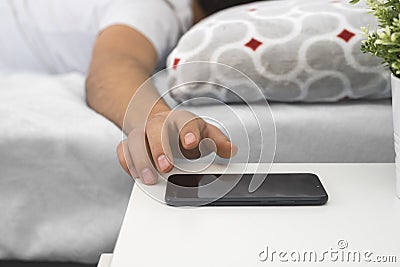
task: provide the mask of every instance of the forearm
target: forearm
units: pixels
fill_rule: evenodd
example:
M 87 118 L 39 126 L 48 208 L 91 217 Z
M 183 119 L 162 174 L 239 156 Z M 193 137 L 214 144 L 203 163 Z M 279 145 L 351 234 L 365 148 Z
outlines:
M 112 55 L 107 57 L 94 59 L 89 72 L 86 84 L 88 105 L 96 111 L 112 121 L 127 133 L 130 132 L 135 125 L 143 125 L 150 111 L 154 113 L 168 110 L 169 108 L 165 102 L 160 97 L 157 91 L 151 82 L 147 82 L 145 87 L 138 91 L 139 88 L 150 76 L 153 70 L 147 69 L 132 57 L 125 55 Z M 128 112 L 127 117 L 129 118 L 124 124 L 124 120 L 127 110 Z
M 215 141 L 218 156 L 229 156 L 234 154 L 232 147 L 225 136 L 218 128 L 207 123 L 188 111 L 170 112 L 169 108 L 159 95 L 152 82 L 147 79 L 152 75 L 158 59 L 157 51 L 151 42 L 142 34 L 129 26 L 116 25 L 108 28 L 100 33 L 94 46 L 92 59 L 86 84 L 88 105 L 101 114 L 108 118 L 121 128 L 128 136 L 126 140 L 120 143 L 117 149 L 118 158 L 125 170 L 134 177 L 140 177 L 145 184 L 150 185 L 157 182 L 157 175 L 155 171 L 155 167 L 162 172 L 169 172 L 173 167 L 173 153 L 169 143 L 170 137 L 177 136 L 185 152 L 189 153 L 198 150 L 198 145 L 202 138 L 209 138 Z

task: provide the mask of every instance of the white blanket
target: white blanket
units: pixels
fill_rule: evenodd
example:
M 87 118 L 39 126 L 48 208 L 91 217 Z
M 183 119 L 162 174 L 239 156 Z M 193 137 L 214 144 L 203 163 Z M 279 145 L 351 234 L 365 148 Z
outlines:
M 132 180 L 126 176 L 120 168 L 115 155 L 115 148 L 121 138 L 121 131 L 113 124 L 87 107 L 85 102 L 84 85 L 84 77 L 74 74 L 61 76 L 19 75 L 0 76 L 0 209 L 2 213 L 0 217 L 0 259 L 10 258 L 27 260 L 32 259 L 68 260 L 94 262 L 99 259 L 100 252 L 111 252 L 120 226 L 132 185 Z

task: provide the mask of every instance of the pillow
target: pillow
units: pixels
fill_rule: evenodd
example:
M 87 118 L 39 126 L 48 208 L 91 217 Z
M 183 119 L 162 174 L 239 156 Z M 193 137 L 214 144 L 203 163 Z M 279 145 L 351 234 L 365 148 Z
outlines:
M 367 13 L 367 6 L 360 4 L 353 6 L 346 0 L 281 0 L 279 1 L 265 1 L 239 6 L 224 10 L 200 22 L 184 35 L 167 60 L 169 83 L 172 97 L 179 102 L 203 96 L 214 98 L 226 102 L 241 102 L 244 98 L 253 102 L 264 98 L 275 101 L 331 102 L 347 98 L 355 99 L 364 98 L 385 98 L 390 96 L 390 74 L 377 58 L 361 52 L 360 47 L 363 36 L 360 27 L 367 25 L 376 26 L 377 22 L 373 16 Z M 239 72 L 223 73 L 225 68 L 212 69 L 213 64 L 194 64 L 189 68 L 182 63 L 208 61 L 229 65 L 244 73 L 258 85 L 262 93 L 247 86 Z M 205 81 L 228 86 L 230 90 L 223 90 L 200 83 L 184 84 L 188 81 Z

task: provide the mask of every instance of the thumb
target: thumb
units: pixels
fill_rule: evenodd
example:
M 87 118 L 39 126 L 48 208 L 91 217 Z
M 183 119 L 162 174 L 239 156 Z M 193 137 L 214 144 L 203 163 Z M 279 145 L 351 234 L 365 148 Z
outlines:
M 128 146 L 128 142 L 129 141 L 125 140 L 124 141 L 120 143 L 117 147 L 117 155 L 119 162 L 121 166 L 127 174 L 133 177 L 138 177 L 134 164 L 131 158 Z

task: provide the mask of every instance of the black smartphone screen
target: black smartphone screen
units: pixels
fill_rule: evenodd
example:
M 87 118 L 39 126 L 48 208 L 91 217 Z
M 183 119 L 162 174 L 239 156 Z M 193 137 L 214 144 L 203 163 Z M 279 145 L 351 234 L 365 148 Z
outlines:
M 205 205 L 212 206 L 261 206 L 322 205 L 327 202 L 328 196 L 320 180 L 317 175 L 308 173 L 280 173 L 278 174 L 255 174 L 258 176 L 266 177 L 260 186 L 253 193 L 249 189 L 250 184 L 255 175 L 251 174 L 237 175 L 239 174 L 226 174 L 222 175 L 210 174 L 183 174 L 169 176 L 165 198 L 167 204 L 174 206 L 201 206 Z

